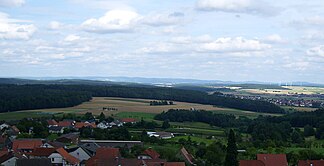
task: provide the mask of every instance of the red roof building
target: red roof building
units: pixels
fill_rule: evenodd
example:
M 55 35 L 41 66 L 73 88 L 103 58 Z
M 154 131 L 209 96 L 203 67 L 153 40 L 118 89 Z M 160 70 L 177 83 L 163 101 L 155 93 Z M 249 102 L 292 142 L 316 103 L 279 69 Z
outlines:
M 142 153 L 151 157 L 151 159 L 158 159 L 160 156 L 160 154 L 151 148 L 147 149 Z
M 101 147 L 96 150 L 96 155 L 92 157 L 88 160 L 85 163 L 86 166 L 100 166 L 113 165 L 117 165 L 119 162 L 119 160 L 121 157 L 120 153 L 118 148 L 111 148 Z
M 71 155 L 63 148 L 60 148 L 55 151 L 57 152 L 62 156 L 64 160 L 71 164 L 76 165 L 80 163 L 79 159 L 78 159 Z
M 324 160 L 299 160 L 298 162 L 298 166 L 324 166 Z
M 12 148 L 14 152 L 20 152 L 29 153 L 33 152 L 34 149 L 39 147 L 43 144 L 42 141 L 43 140 L 37 139 L 24 139 L 22 140 L 15 140 L 14 139 Z
M 258 160 L 240 160 L 239 162 L 239 166 L 265 166 L 265 165 L 262 161 Z
M 138 121 L 136 119 L 132 118 L 123 118 L 119 120 L 123 123 L 135 123 Z
M 183 146 L 180 151 L 180 153 L 187 163 L 187 164 L 194 165 L 195 165 L 194 162 L 194 158 Z
M 47 157 L 49 156 L 57 150 L 54 148 L 35 148 L 34 151 L 28 156 L 35 157 Z
M 52 120 L 47 120 L 48 126 L 58 126 L 58 122 L 54 121 L 56 120 L 50 119 Z
M 63 121 L 59 121 L 58 123 L 58 126 L 63 127 L 69 127 L 73 126 L 73 121 L 67 120 Z
M 84 127 L 96 128 L 96 124 L 93 122 L 94 123 L 84 122 L 76 122 L 74 126 L 74 128 L 79 129 L 83 128 Z
M 257 160 L 258 160 L 262 161 L 265 165 L 266 166 L 288 166 L 288 164 L 287 159 L 285 154 L 257 154 Z

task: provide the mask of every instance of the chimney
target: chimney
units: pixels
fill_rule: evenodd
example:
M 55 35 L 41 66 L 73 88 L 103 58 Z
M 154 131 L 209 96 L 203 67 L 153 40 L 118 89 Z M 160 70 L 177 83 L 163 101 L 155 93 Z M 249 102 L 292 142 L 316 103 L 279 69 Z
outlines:
M 166 164 L 163 162 L 161 162 L 161 166 L 164 166 Z

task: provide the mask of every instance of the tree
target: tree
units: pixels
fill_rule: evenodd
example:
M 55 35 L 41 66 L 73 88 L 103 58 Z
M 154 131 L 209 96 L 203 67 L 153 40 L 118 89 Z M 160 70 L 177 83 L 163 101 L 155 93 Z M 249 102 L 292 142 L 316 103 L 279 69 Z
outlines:
M 100 123 L 101 122 L 105 120 L 106 118 L 103 112 L 101 112 L 101 113 L 98 118 L 99 118 Z
M 162 126 L 163 129 L 166 129 L 170 127 L 169 120 L 167 119 L 168 120 L 164 120 Z
M 307 126 L 304 126 L 304 135 L 305 137 L 312 136 L 315 134 L 315 131 L 313 127 L 309 125 L 305 125 Z
M 294 143 L 298 143 L 298 144 L 303 142 L 304 140 L 300 133 L 296 130 L 295 129 L 292 133 L 292 137 L 291 135 L 292 141 Z
M 225 165 L 226 166 L 238 166 L 238 164 L 237 155 L 238 155 L 236 142 L 235 138 L 235 134 L 233 130 L 234 129 L 231 129 L 228 137 L 228 141 L 226 150 Z

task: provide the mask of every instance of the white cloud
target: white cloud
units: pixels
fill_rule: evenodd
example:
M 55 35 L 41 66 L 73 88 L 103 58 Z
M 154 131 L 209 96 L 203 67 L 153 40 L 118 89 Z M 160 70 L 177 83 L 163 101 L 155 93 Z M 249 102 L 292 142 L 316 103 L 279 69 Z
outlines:
M 304 19 L 304 23 L 305 23 L 313 25 L 324 25 L 324 17 L 318 16 L 314 16 L 312 17 L 306 18 Z
M 278 8 L 274 7 L 267 3 L 263 1 L 259 0 L 198 0 L 196 4 L 196 6 L 198 10 L 209 11 L 219 11 L 226 12 L 243 13 L 254 14 L 269 15 L 273 15 L 277 13 L 278 12 Z
M 97 33 L 113 33 L 128 32 L 132 32 L 134 23 L 138 20 L 140 16 L 136 12 L 132 11 L 124 10 L 111 10 L 106 13 L 103 17 L 97 18 L 99 19 L 93 18 L 89 19 L 82 23 L 82 27 L 85 31 Z
M 64 38 L 64 41 L 68 42 L 72 42 L 80 39 L 81 37 L 77 35 L 72 34 L 67 36 Z
M 32 24 L 21 24 L 22 21 L 10 19 L 8 15 L 0 12 L 0 39 L 24 39 L 26 40 L 30 38 L 36 30 L 38 28 Z
M 324 57 L 324 45 L 319 45 L 321 46 L 318 46 L 308 49 L 306 53 L 307 53 L 307 55 L 311 56 Z
M 25 2 L 25 0 L 0 0 L 0 7 L 17 7 L 22 6 Z
M 298 70 L 302 71 L 307 69 L 309 67 L 310 63 L 306 61 L 297 61 L 295 62 L 291 62 L 284 65 L 282 65 L 286 68 L 288 68 L 294 70 Z
M 262 43 L 258 40 L 250 39 L 245 39 L 241 37 L 237 37 L 235 38 L 219 38 L 212 42 L 204 43 L 200 44 L 197 50 L 197 51 L 202 52 L 206 52 L 225 53 L 234 53 L 243 52 L 241 53 L 248 52 L 253 52 L 266 50 L 271 48 L 271 45 Z
M 51 30 L 57 30 L 62 28 L 63 26 L 63 24 L 57 21 L 51 21 L 49 24 L 48 28 Z
M 273 35 L 266 36 L 264 40 L 265 42 L 274 43 L 285 43 L 288 41 L 280 36 L 281 35 L 275 34 L 271 34 Z
M 184 17 L 184 13 L 178 12 L 175 12 L 171 13 L 166 13 L 152 14 L 144 17 L 141 21 L 143 23 L 147 25 L 154 26 L 166 26 L 178 24 L 183 22 Z

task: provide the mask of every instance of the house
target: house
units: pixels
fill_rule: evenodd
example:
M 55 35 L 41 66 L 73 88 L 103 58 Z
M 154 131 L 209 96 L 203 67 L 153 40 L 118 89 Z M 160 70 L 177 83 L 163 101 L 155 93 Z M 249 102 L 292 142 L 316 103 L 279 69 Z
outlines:
M 47 120 L 48 126 L 49 127 L 53 126 L 57 126 L 60 124 L 53 119 L 49 120 Z M 62 125 L 61 127 L 63 127 Z
M 15 153 L 19 152 L 24 153 L 31 153 L 33 152 L 35 148 L 41 147 L 43 144 L 42 140 L 40 139 L 17 139 L 19 140 L 14 140 L 13 142 L 12 149 Z
M 51 161 L 50 159 L 46 158 L 37 158 L 33 159 L 17 159 L 16 162 L 16 166 L 52 166 Z
M 239 162 L 239 166 L 265 166 L 265 165 L 262 161 L 258 160 L 240 160 Z
M 183 146 L 180 150 L 180 154 L 181 156 L 187 164 L 188 165 L 196 165 L 194 162 L 195 159 L 194 158 Z
M 65 144 L 61 142 L 53 141 L 49 142 L 45 142 L 41 147 L 46 148 L 60 148 L 65 146 Z
M 0 130 L 3 131 L 1 130 L 6 129 L 10 127 L 11 126 L 5 123 L 4 123 L 0 125 Z
M 74 148 L 66 149 L 67 152 L 71 155 L 78 159 L 82 162 L 87 160 L 91 157 L 91 153 L 84 149 L 85 148 L 80 147 L 76 147 Z
M 10 147 L 12 142 L 11 138 L 9 138 L 9 137 L 5 135 L 1 135 L 0 138 L 0 149 L 7 148 L 9 148 Z
M 133 124 L 137 122 L 137 120 L 133 118 L 123 118 L 119 120 L 121 121 L 119 122 L 122 122 L 124 124 L 128 123 L 132 123 Z
M 156 137 L 162 139 L 169 139 L 174 137 L 173 133 L 167 132 L 147 132 L 147 135 L 150 137 Z
M 64 148 L 60 148 L 58 149 L 50 155 L 48 157 L 53 165 L 71 166 L 79 166 L 80 164 L 80 160 L 79 160 L 73 156 L 68 153 Z
M 2 154 L 2 156 L 0 158 L 0 165 L 3 166 L 16 166 L 16 160 L 19 158 L 15 156 L 13 152 L 8 152 L 4 154 Z
M 59 126 L 51 126 L 47 129 L 49 129 L 49 133 L 53 133 L 58 134 L 60 133 L 61 134 L 65 133 L 64 132 L 65 127 Z
M 75 132 L 73 133 L 71 133 L 65 134 L 56 139 L 56 141 L 64 143 L 75 144 L 77 144 L 79 141 L 79 134 L 81 133 Z
M 114 120 L 114 121 L 109 123 L 110 126 L 115 127 L 119 127 L 123 126 L 123 123 L 118 120 Z
M 20 133 L 20 131 L 16 126 L 12 126 L 8 128 L 5 132 L 6 134 L 13 138 L 17 138 L 15 137 L 18 136 Z
M 118 148 L 112 148 L 100 147 L 102 148 L 98 148 L 95 155 L 85 162 L 85 165 L 88 166 L 95 166 L 108 165 L 115 166 L 119 165 L 119 160 L 121 157 L 121 155 Z
M 324 160 L 299 160 L 298 162 L 298 166 L 324 166 Z
M 58 126 L 62 127 L 71 128 L 74 126 L 75 122 L 76 121 L 70 120 L 62 120 L 64 121 L 59 121 L 58 124 Z
M 33 152 L 29 154 L 29 158 L 48 158 L 48 156 L 49 156 L 57 150 L 54 148 L 48 148 L 38 147 L 40 148 L 35 148 Z
M 89 151 L 94 151 L 100 147 L 127 147 L 129 149 L 134 146 L 136 145 L 141 146 L 143 146 L 143 143 L 140 141 L 128 141 L 110 140 L 80 140 L 79 146 L 84 148 Z
M 105 121 L 103 121 L 101 122 L 97 125 L 97 128 L 104 129 L 110 128 L 113 126 L 109 125 L 110 124 Z
M 147 160 L 148 159 L 159 159 L 160 155 L 160 154 L 151 148 L 144 150 L 142 154 L 137 157 L 139 159 Z
M 80 129 L 84 127 L 95 128 L 97 127 L 95 123 L 95 122 L 90 123 L 87 121 L 85 122 L 76 122 L 74 126 L 75 129 Z
M 266 166 L 288 166 L 288 164 L 287 159 L 285 154 L 257 154 L 257 160 L 262 161 L 265 165 Z

